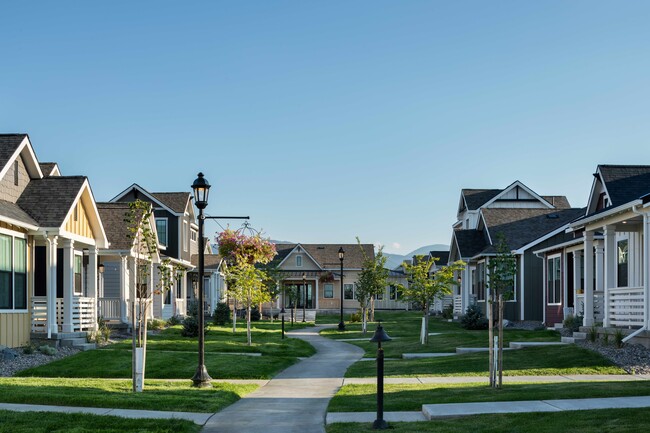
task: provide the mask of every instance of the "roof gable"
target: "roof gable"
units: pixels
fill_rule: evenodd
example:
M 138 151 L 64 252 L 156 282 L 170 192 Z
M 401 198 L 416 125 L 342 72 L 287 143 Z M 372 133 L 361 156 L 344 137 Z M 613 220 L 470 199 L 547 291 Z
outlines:
M 498 189 L 461 189 L 461 201 L 459 207 L 459 213 L 465 210 L 477 210 L 504 190 Z M 464 204 L 465 209 L 463 207 Z
M 153 194 L 148 191 L 139 185 L 135 183 L 130 186 L 111 199 L 110 202 L 131 201 L 135 200 L 128 200 L 128 195 L 133 192 L 134 197 L 137 199 L 144 199 L 151 202 L 155 206 L 161 207 L 169 212 L 178 216 L 182 216 L 184 213 L 184 211 L 178 212 L 174 211 L 173 209 L 163 202 Z M 138 196 L 140 195 L 144 196 L 141 198 Z
M 305 247 L 301 244 L 297 244 L 282 260 L 277 266 L 278 268 L 296 270 L 296 269 L 313 270 L 315 269 L 322 270 L 323 268 L 319 262 L 311 256 Z M 296 256 L 301 256 L 302 264 L 298 267 L 296 260 Z
M 600 181 L 609 200 L 609 207 L 616 207 L 640 198 L 650 192 L 650 165 L 598 165 L 595 177 L 594 184 Z M 589 211 L 595 211 L 594 203 L 598 201 L 600 193 L 597 188 L 592 188 L 592 193 L 589 200 Z
M 28 136 L 27 134 L 0 134 L 0 179 L 4 178 L 14 160 L 21 154 L 27 171 L 31 179 L 39 179 L 43 177 L 39 164 Z
M 190 202 L 191 195 L 187 192 L 157 192 L 150 194 L 154 197 L 160 202 L 172 210 L 176 213 L 184 214 L 187 210 L 188 206 Z
M 521 182 L 517 180 L 496 195 L 482 206 L 482 208 L 490 207 L 500 201 L 503 202 L 539 202 L 540 205 L 546 208 L 552 209 L 554 206 Z

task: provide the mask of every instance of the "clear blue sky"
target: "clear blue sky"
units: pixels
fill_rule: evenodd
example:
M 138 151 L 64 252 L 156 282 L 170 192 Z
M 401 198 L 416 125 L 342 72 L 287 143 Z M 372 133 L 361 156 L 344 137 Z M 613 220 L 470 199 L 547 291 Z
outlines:
M 28 132 L 41 161 L 58 161 L 64 174 L 87 174 L 97 199 L 106 201 L 135 181 L 151 191 L 186 191 L 200 170 L 212 184 L 209 214 L 252 215 L 252 225 L 276 239 L 306 242 L 353 242 L 357 234 L 363 241 L 384 244 L 388 252 L 405 253 L 424 244 L 449 242 L 461 188 L 503 188 L 518 179 L 541 194 L 565 194 L 576 207 L 586 204 L 592 173 L 598 163 L 650 163 L 650 2 L 644 1 L 260 1 L 1 2 L 0 7 L 0 132 Z

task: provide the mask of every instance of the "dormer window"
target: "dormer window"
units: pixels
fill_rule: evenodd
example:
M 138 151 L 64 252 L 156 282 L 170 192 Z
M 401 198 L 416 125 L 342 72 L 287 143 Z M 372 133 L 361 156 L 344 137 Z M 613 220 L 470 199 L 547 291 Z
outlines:
M 296 255 L 296 266 L 298 267 L 302 267 L 302 255 Z

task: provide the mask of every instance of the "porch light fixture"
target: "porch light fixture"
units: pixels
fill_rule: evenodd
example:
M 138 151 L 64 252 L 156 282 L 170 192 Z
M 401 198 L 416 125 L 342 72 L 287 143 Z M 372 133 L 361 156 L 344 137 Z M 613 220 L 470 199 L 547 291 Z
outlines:
M 378 320 L 378 325 L 373 336 L 369 341 L 378 343 L 377 358 L 377 417 L 373 424 L 373 429 L 388 429 L 388 424 L 383 418 L 384 413 L 383 408 L 384 363 L 384 352 L 381 345 L 384 342 L 392 340 L 385 331 L 381 325 L 381 321 Z
M 198 309 L 198 326 L 199 330 L 198 345 L 198 366 L 196 372 L 192 378 L 194 387 L 211 387 L 211 379 L 205 366 L 204 357 L 205 348 L 204 331 L 204 257 L 205 254 L 203 229 L 205 216 L 203 214 L 203 209 L 207 208 L 208 200 L 208 195 L 210 187 L 209 183 L 204 178 L 203 173 L 198 173 L 197 179 L 193 182 L 192 187 L 194 191 L 195 206 L 199 209 L 198 222 L 199 229 L 198 238 L 199 257 L 198 270 L 198 300 L 199 304 Z
M 345 331 L 345 325 L 343 319 L 343 305 L 344 297 L 343 274 L 343 265 L 345 252 L 343 248 L 344 247 L 340 247 L 338 251 L 338 255 L 340 262 L 340 321 L 338 325 L 339 331 Z
M 303 288 L 304 292 L 303 299 L 303 316 L 302 323 L 306 322 L 306 317 L 305 319 L 306 311 L 307 289 L 306 282 L 306 273 L 303 273 L 302 277 L 303 279 Z

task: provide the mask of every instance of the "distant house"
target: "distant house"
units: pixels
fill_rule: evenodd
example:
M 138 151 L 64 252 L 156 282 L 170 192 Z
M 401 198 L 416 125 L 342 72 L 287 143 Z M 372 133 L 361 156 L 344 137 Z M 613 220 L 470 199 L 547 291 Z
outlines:
M 207 238 L 205 244 L 207 248 L 204 257 L 204 301 L 206 305 L 206 310 L 209 314 L 213 314 L 217 306 L 217 303 L 226 301 L 226 293 L 227 287 L 225 277 L 226 262 L 220 255 L 212 253 L 209 241 Z M 191 271 L 192 291 L 192 299 L 198 298 L 198 289 L 197 285 L 198 275 L 198 254 L 192 255 L 192 264 L 196 267 Z
M 88 331 L 96 328 L 97 314 L 98 250 L 107 247 L 108 243 L 88 180 L 85 176 L 62 176 L 56 163 L 39 163 L 27 134 L 1 134 L 0 139 L 0 345 L 15 347 L 30 343 L 30 333 L 41 338 L 60 339 L 67 333 Z
M 566 224 L 577 218 L 582 213 L 580 209 L 571 208 L 565 196 L 540 196 L 518 180 L 504 189 L 462 189 L 458 211 L 458 220 L 454 225 L 450 249 L 450 262 L 463 259 L 468 265 L 460 276 L 460 302 L 455 302 L 455 314 L 462 314 L 470 304 L 476 303 L 485 310 L 489 292 L 486 282 L 489 259 L 497 254 L 496 246 L 499 235 L 503 235 L 509 248 L 517 257 L 517 275 L 514 287 L 514 298 L 508 301 L 505 310 L 505 317 L 511 320 L 543 320 L 544 315 L 543 286 L 541 279 L 544 270 L 541 261 L 533 255 L 533 250 L 572 237 L 564 233 Z

